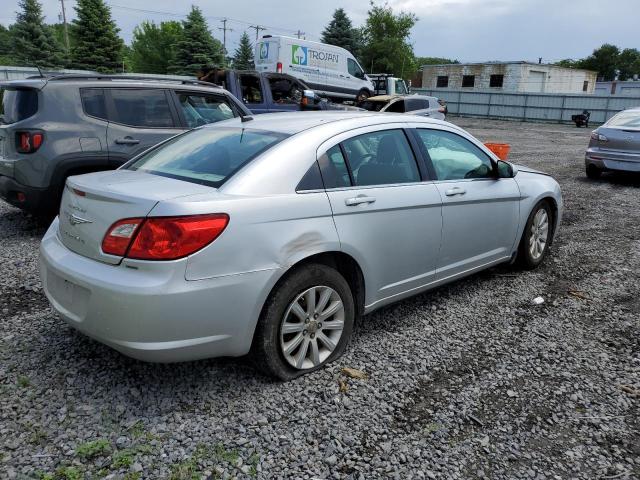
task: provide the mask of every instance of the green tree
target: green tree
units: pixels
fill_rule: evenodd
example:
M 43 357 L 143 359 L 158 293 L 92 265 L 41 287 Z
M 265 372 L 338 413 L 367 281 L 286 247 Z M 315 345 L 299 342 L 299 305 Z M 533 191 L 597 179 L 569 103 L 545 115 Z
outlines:
M 155 22 L 144 21 L 134 28 L 132 42 L 125 62 L 129 71 L 159 74 L 169 74 L 169 67 L 174 60 L 176 47 L 182 36 L 183 32 L 182 24 L 177 21 L 161 22 L 158 26 Z
M 16 23 L 11 27 L 12 49 L 12 55 L 18 65 L 48 67 L 60 67 L 64 65 L 65 61 L 62 48 L 55 38 L 50 28 L 44 24 L 44 17 L 41 4 L 36 0 L 21 0 L 18 5 L 22 9 L 17 14 Z
M 620 80 L 626 80 L 631 78 L 635 75 L 640 75 L 640 51 L 635 48 L 627 48 L 621 51 L 617 59 L 617 67 L 620 71 Z
M 224 60 L 223 49 L 222 43 L 214 38 L 209 30 L 205 19 L 201 11 L 198 7 L 192 6 L 192 9 L 187 18 L 183 23 L 183 33 L 176 46 L 175 57 L 171 63 L 169 68 L 172 73 L 186 75 L 193 75 L 208 66 L 222 65 Z
M 615 71 L 617 68 L 618 58 L 620 54 L 619 48 L 611 44 L 603 44 L 602 46 L 594 50 L 592 54 L 586 58 L 578 62 L 577 67 L 595 71 L 606 80 L 613 80 L 615 77 Z
M 233 68 L 240 70 L 251 70 L 255 68 L 254 63 L 254 58 L 253 47 L 249 35 L 244 31 L 240 39 L 239 45 L 234 54 L 232 61 Z
M 352 23 L 343 8 L 339 8 L 334 11 L 333 17 L 322 33 L 321 42 L 341 47 L 349 51 L 355 56 L 359 55 L 361 39 L 359 30 L 353 27 Z
M 64 29 L 64 23 L 57 23 L 55 24 L 51 24 L 47 26 L 51 29 L 53 35 L 61 46 L 66 50 L 66 43 Z M 69 40 L 71 48 L 71 36 Z
M 418 67 L 425 65 L 434 65 L 455 64 L 459 64 L 460 62 L 458 60 L 441 57 L 416 57 L 415 62 Z
M 13 59 L 12 36 L 10 29 L 0 24 L 0 65 L 11 65 L 15 63 L 15 60 Z
M 121 58 L 123 42 L 118 35 L 119 30 L 112 19 L 110 9 L 103 0 L 78 0 L 75 9 L 78 17 L 73 22 L 70 33 L 72 38 L 71 63 L 74 68 L 93 70 L 108 73 L 117 71 L 122 69 Z
M 392 73 L 397 76 L 402 77 L 415 72 L 415 59 L 412 45 L 408 41 L 411 29 L 418 20 L 414 14 L 403 12 L 395 14 L 390 6 L 386 4 L 381 6 L 371 2 L 371 8 L 368 13 L 368 17 L 362 30 L 363 38 L 363 46 L 361 52 L 361 59 L 364 67 L 370 69 L 370 73 Z

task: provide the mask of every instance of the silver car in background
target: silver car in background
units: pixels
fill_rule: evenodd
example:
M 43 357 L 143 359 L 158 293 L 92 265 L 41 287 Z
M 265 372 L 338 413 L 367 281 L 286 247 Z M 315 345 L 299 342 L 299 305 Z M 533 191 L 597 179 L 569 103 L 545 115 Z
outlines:
M 592 132 L 590 142 L 585 157 L 586 174 L 589 178 L 598 179 L 604 171 L 640 172 L 640 107 L 621 111 L 601 126 Z
M 404 115 L 320 112 L 269 114 L 228 121 L 198 128 L 164 142 L 115 171 L 69 177 L 58 216 L 44 236 L 40 251 L 42 281 L 47 297 L 58 312 L 71 326 L 127 355 L 147 361 L 169 362 L 219 356 L 241 356 L 251 351 L 259 366 L 270 374 L 286 380 L 315 369 L 339 357 L 347 345 L 356 318 L 388 304 L 501 263 L 517 261 L 526 268 L 535 268 L 546 256 L 563 213 L 559 184 L 546 174 L 500 161 L 482 144 L 462 129 L 448 123 Z
M 447 109 L 444 102 L 435 97 L 415 94 L 413 95 L 380 95 L 368 98 L 357 106 L 366 110 L 384 113 L 404 113 L 437 119 L 438 120 L 445 120 Z

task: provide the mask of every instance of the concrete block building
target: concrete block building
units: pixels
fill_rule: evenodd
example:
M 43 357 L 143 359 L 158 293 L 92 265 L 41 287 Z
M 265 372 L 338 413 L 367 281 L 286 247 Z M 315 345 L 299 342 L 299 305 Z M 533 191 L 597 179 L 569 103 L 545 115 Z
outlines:
M 566 68 L 548 64 L 521 62 L 497 62 L 435 65 L 426 65 L 422 67 L 422 88 L 431 89 L 510 92 L 519 93 L 527 92 L 536 93 L 581 94 L 592 94 L 595 88 L 597 72 L 586 70 Z

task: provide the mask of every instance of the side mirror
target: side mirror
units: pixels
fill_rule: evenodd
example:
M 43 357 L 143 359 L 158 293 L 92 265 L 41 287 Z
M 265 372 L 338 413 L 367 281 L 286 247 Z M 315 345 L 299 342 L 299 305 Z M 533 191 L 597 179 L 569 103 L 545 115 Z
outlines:
M 304 90 L 301 101 L 301 105 L 302 109 L 313 109 L 320 103 L 321 99 L 313 90 Z
M 512 165 L 507 162 L 500 160 L 497 162 L 498 178 L 512 178 L 514 177 L 514 173 Z

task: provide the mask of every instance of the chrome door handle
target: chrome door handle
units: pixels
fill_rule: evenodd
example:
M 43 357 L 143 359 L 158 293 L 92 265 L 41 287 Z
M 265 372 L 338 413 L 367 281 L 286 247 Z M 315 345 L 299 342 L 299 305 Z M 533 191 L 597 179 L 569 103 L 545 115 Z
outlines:
M 127 137 L 115 139 L 115 144 L 128 145 L 135 145 L 140 143 L 140 139 L 135 139 L 129 136 L 125 136 Z
M 466 190 L 460 187 L 454 187 L 445 191 L 445 195 L 447 196 L 464 195 L 466 192 Z
M 362 195 L 360 196 L 345 199 L 345 205 L 348 206 L 354 206 L 362 204 L 370 204 L 375 202 L 377 200 L 373 197 L 370 197 Z

